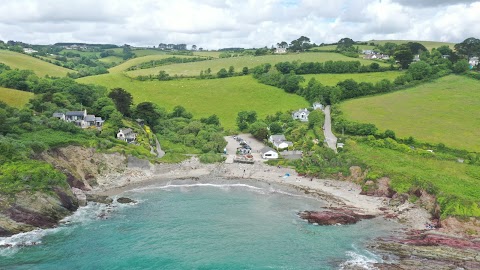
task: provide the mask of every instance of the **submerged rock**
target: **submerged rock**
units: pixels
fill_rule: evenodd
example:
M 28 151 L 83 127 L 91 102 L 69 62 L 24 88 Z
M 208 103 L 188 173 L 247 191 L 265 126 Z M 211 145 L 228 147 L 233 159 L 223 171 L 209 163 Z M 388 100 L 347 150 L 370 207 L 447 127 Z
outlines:
M 117 202 L 124 204 L 132 203 L 136 203 L 136 201 L 129 198 L 123 197 L 120 198 L 119 199 L 118 197 Z
M 323 211 L 319 212 L 315 211 L 304 211 L 299 213 L 299 217 L 306 220 L 310 223 L 315 223 L 321 225 L 335 225 L 342 224 L 340 225 L 349 224 L 354 224 L 361 220 L 366 219 L 370 219 L 376 217 L 373 215 L 368 215 L 360 214 L 348 209 L 337 208 L 333 208 L 332 210 Z
M 100 203 L 105 204 L 111 204 L 113 201 L 113 199 L 109 197 L 104 195 L 90 194 L 87 193 L 86 195 L 87 201 Z

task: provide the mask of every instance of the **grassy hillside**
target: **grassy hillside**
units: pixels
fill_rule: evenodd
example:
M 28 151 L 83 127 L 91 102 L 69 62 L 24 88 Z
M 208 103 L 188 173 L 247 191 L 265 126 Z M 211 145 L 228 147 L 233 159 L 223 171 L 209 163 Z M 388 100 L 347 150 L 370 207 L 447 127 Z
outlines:
M 343 81 L 348 79 L 352 79 L 359 83 L 362 82 L 366 82 L 375 83 L 383 79 L 388 79 L 392 81 L 399 76 L 404 73 L 400 71 L 390 71 L 388 72 L 362 73 L 346 74 L 312 74 L 302 75 L 305 79 L 304 85 L 307 85 L 309 80 L 313 78 L 325 85 L 333 86 L 337 84 L 338 82 Z
M 222 67 L 227 69 L 232 65 L 236 71 L 241 71 L 243 67 L 247 67 L 252 68 L 261 64 L 269 63 L 273 65 L 279 62 L 290 61 L 313 62 L 323 62 L 331 60 L 336 61 L 359 61 L 363 64 L 369 64 L 373 61 L 356 58 L 352 58 L 336 53 L 303 53 L 299 54 L 272 55 L 262 56 L 247 56 L 228 58 L 217 59 L 206 61 L 196 62 L 181 64 L 176 64 L 148 69 L 130 71 L 126 74 L 131 77 L 135 77 L 142 75 L 158 74 L 161 69 L 172 75 L 176 75 L 195 76 L 199 75 L 201 71 L 211 68 L 212 73 L 217 73 Z
M 123 58 L 116 56 L 107 56 L 109 57 L 101 58 L 98 60 L 104 63 L 110 64 L 115 63 L 120 63 L 124 61 Z
M 426 47 L 430 52 L 432 48 L 437 48 L 441 46 L 446 45 L 453 49 L 455 44 L 455 43 L 442 42 L 432 41 L 423 41 L 403 40 L 371 40 L 373 41 L 368 41 L 368 43 L 373 42 L 376 44 L 380 44 L 382 45 L 386 43 L 386 42 L 390 42 L 398 44 L 402 44 L 410 42 L 416 42 L 420 43 Z
M 369 166 L 371 174 L 378 176 L 387 176 L 392 180 L 391 184 L 394 189 L 399 192 L 408 192 L 410 188 L 420 185 L 430 187 L 431 191 L 435 192 L 442 206 L 442 212 L 446 214 L 452 214 L 460 216 L 480 216 L 480 212 L 478 208 L 464 201 L 477 202 L 480 197 L 480 167 L 460 163 L 452 161 L 442 160 L 410 154 L 383 148 L 371 147 L 362 143 L 348 143 L 348 149 L 357 157 Z M 455 196 L 457 200 L 451 200 L 450 196 Z
M 331 51 L 336 50 L 337 46 L 338 45 L 328 45 L 326 46 L 314 47 L 309 50 L 327 51 Z M 354 45 L 354 47 L 358 47 L 361 50 L 367 50 L 372 49 L 376 46 L 364 45 Z
M 136 49 L 132 51 L 137 57 L 141 57 L 151 55 L 159 55 L 166 54 L 165 51 L 162 51 L 154 49 Z
M 148 55 L 131 59 L 117 66 L 113 67 L 109 69 L 109 72 L 114 73 L 120 73 L 124 71 L 130 67 L 154 60 L 158 60 L 171 57 L 175 57 L 174 56 L 179 58 L 184 57 L 193 57 L 191 56 L 186 56 L 172 55 L 162 54 L 158 54 L 156 55 Z M 154 74 L 158 74 L 158 72 Z
M 20 108 L 24 106 L 33 96 L 33 93 L 17 90 L 6 88 L 0 87 L 0 101 L 4 102 L 10 106 Z
M 261 84 L 250 76 L 236 77 L 224 79 L 200 80 L 146 81 L 144 82 L 133 80 L 120 74 L 108 74 L 82 78 L 77 81 L 84 83 L 91 83 L 103 85 L 109 88 L 121 87 L 133 94 L 135 103 L 150 101 L 170 110 L 177 105 L 181 105 L 198 117 L 205 117 L 214 114 L 218 116 L 226 129 L 236 129 L 235 121 L 238 112 L 245 110 L 255 110 L 261 118 L 279 111 L 302 108 L 309 105 L 304 99 L 296 95 L 286 93 L 281 89 Z
M 0 50 L 0 62 L 5 64 L 13 68 L 33 70 L 37 75 L 42 76 L 49 75 L 51 76 L 62 77 L 66 76 L 68 72 L 73 72 L 75 71 L 60 67 L 55 65 L 35 58 L 27 55 L 15 52 L 4 50 Z
M 480 100 L 479 81 L 461 76 L 450 75 L 439 79 L 434 82 L 422 85 L 406 90 L 378 96 L 350 100 L 341 104 L 341 109 L 348 119 L 368 123 L 373 123 L 383 130 L 388 129 L 395 131 L 397 136 L 404 137 L 412 136 L 422 141 L 434 143 L 443 143 L 447 146 L 480 152 L 480 117 L 478 111 Z

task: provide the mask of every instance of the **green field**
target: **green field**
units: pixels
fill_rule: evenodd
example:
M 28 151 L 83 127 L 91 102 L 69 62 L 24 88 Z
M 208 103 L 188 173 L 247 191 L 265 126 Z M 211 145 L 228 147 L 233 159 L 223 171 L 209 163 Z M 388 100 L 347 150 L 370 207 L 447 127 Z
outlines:
M 14 107 L 20 108 L 24 106 L 33 96 L 33 93 L 17 90 L 6 88 L 0 87 L 0 101 L 4 102 L 8 105 Z
M 159 50 L 155 49 L 134 49 L 133 52 L 137 57 L 141 57 L 151 55 L 159 55 L 166 54 L 166 52 L 164 51 Z
M 261 84 L 250 76 L 235 77 L 224 79 L 198 80 L 148 81 L 144 82 L 133 80 L 121 74 L 108 74 L 78 79 L 79 82 L 103 85 L 109 88 L 120 87 L 132 93 L 135 103 L 148 101 L 153 102 L 169 110 L 178 105 L 184 106 L 189 111 L 193 113 L 196 118 L 205 117 L 214 114 L 218 116 L 226 129 L 236 129 L 235 121 L 238 112 L 245 110 L 256 110 L 260 119 L 274 112 L 307 107 L 308 103 L 301 97 L 293 94 L 287 94 L 281 89 Z
M 215 58 L 219 58 L 219 55 L 223 52 L 215 51 L 196 51 L 195 50 L 194 55 L 199 56 L 211 57 Z
M 62 55 L 69 52 L 73 53 L 78 54 L 81 56 L 93 56 L 100 57 L 100 52 L 83 51 L 77 50 L 70 50 L 64 49 L 57 54 Z
M 409 89 L 388 94 L 350 100 L 341 104 L 341 109 L 347 118 L 355 121 L 375 124 L 380 130 L 391 129 L 400 137 L 412 136 L 420 141 L 434 143 L 443 143 L 447 146 L 472 151 L 480 152 L 480 115 L 478 111 L 480 102 L 480 81 L 462 76 L 452 75 L 438 79 L 434 82 L 422 85 Z
M 393 82 L 394 79 L 403 74 L 403 72 L 399 71 L 390 71 L 386 72 L 380 72 L 364 73 L 342 74 L 313 74 L 301 75 L 305 78 L 305 82 L 302 84 L 305 86 L 307 85 L 310 79 L 315 78 L 316 80 L 324 85 L 335 86 L 338 82 L 343 81 L 348 79 L 352 79 L 359 83 L 364 82 L 375 83 L 383 79 L 387 79 Z
M 430 41 L 423 41 L 403 40 L 370 40 L 372 41 L 368 41 L 368 43 L 373 42 L 376 44 L 384 45 L 385 43 L 389 42 L 398 44 L 402 44 L 410 42 L 417 42 L 423 45 L 430 51 L 431 51 L 431 49 L 440 47 L 441 46 L 446 45 L 450 47 L 452 50 L 454 47 L 455 43 L 442 42 Z
M 269 63 L 273 65 L 279 62 L 290 61 L 312 62 L 339 61 L 359 61 L 363 64 L 369 65 L 373 61 L 356 58 L 352 58 L 336 53 L 304 53 L 300 54 L 271 55 L 263 56 L 246 56 L 227 58 L 216 59 L 207 61 L 196 62 L 181 64 L 175 64 L 147 69 L 126 72 L 129 77 L 136 77 L 140 75 L 146 76 L 144 75 L 158 74 L 162 69 L 171 75 L 198 76 L 202 70 L 206 70 L 210 67 L 213 74 L 217 73 L 222 67 L 227 69 L 232 65 L 236 71 L 241 71 L 243 67 L 253 68 L 259 65 Z M 381 66 L 386 64 L 380 63 Z
M 375 178 L 385 176 L 390 177 L 392 188 L 398 192 L 405 193 L 419 184 L 432 187 L 437 190 L 437 197 L 441 204 L 443 200 L 446 204 L 442 206 L 442 212 L 460 216 L 480 216 L 479 207 L 472 204 L 466 204 L 465 200 L 472 202 L 477 202 L 480 197 L 480 167 L 466 164 L 462 164 L 454 161 L 440 160 L 413 154 L 409 154 L 384 148 L 372 147 L 362 143 L 348 143 L 348 149 L 358 158 L 368 165 L 370 172 Z M 456 201 L 448 197 L 453 196 L 457 197 Z
M 98 59 L 100 60 L 98 61 L 109 64 L 116 63 L 118 64 L 124 61 L 123 58 L 116 56 L 109 56 L 107 57 Z
M 114 73 L 120 73 L 133 66 L 139 65 L 139 64 L 147 62 L 154 60 L 158 60 L 171 57 L 180 57 L 178 58 L 185 57 L 193 57 L 191 56 L 170 55 L 164 54 L 158 54 L 156 55 L 148 55 L 131 59 L 121 64 L 116 66 L 109 69 L 109 72 Z M 157 73 L 155 75 L 159 73 L 157 71 Z
M 46 75 L 54 76 L 58 77 L 62 77 L 66 76 L 68 72 L 73 72 L 75 71 L 60 67 L 55 65 L 38 59 L 27 55 L 15 52 L 4 50 L 0 50 L 0 63 L 3 63 L 13 68 L 28 70 L 33 70 L 37 75 L 42 77 Z

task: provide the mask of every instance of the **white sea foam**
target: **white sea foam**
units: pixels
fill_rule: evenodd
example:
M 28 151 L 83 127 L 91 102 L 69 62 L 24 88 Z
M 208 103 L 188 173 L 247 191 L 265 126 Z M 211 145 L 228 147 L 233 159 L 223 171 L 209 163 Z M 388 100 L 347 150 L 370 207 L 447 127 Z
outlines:
M 88 224 L 100 218 L 103 219 L 107 218 L 116 208 L 123 207 L 128 207 L 128 204 L 123 205 L 118 203 L 113 203 L 112 205 L 108 205 L 96 203 L 89 203 L 87 206 L 81 207 L 71 215 L 61 220 L 59 226 L 55 228 L 45 229 L 39 229 L 28 232 L 16 234 L 10 237 L 0 237 L 0 256 L 10 256 L 16 253 L 22 247 L 38 245 L 42 243 L 42 240 L 45 236 L 61 232 L 67 234 L 73 230 L 76 226 Z
M 353 269 L 351 268 L 357 269 L 375 270 L 379 269 L 375 267 L 372 265 L 379 262 L 376 259 L 359 254 L 355 252 L 350 251 L 346 253 L 351 259 L 341 264 L 339 269 Z

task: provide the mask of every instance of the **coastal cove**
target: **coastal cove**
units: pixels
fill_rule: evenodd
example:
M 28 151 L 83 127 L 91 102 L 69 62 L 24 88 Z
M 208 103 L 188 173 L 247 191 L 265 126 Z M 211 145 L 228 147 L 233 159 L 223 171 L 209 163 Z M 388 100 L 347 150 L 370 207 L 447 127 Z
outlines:
M 364 248 L 370 241 L 381 236 L 387 237 L 397 233 L 403 227 L 395 222 L 378 218 L 362 221 L 354 225 L 338 226 L 315 226 L 300 219 L 297 215 L 300 210 L 322 210 L 329 202 L 286 186 L 248 179 L 203 179 L 157 181 L 155 183 L 122 192 L 114 197 L 126 196 L 139 202 L 123 205 L 116 202 L 109 206 L 93 203 L 81 208 L 72 216 L 66 219 L 58 228 L 28 233 L 23 236 L 9 238 L 10 243 L 20 245 L 9 249 L 2 249 L 1 254 L 0 269 L 47 269 L 67 267 L 85 269 L 99 268 L 104 269 L 129 269 L 134 266 L 146 269 L 276 269 L 280 268 L 295 269 L 349 269 L 354 266 L 365 267 L 383 259 Z

